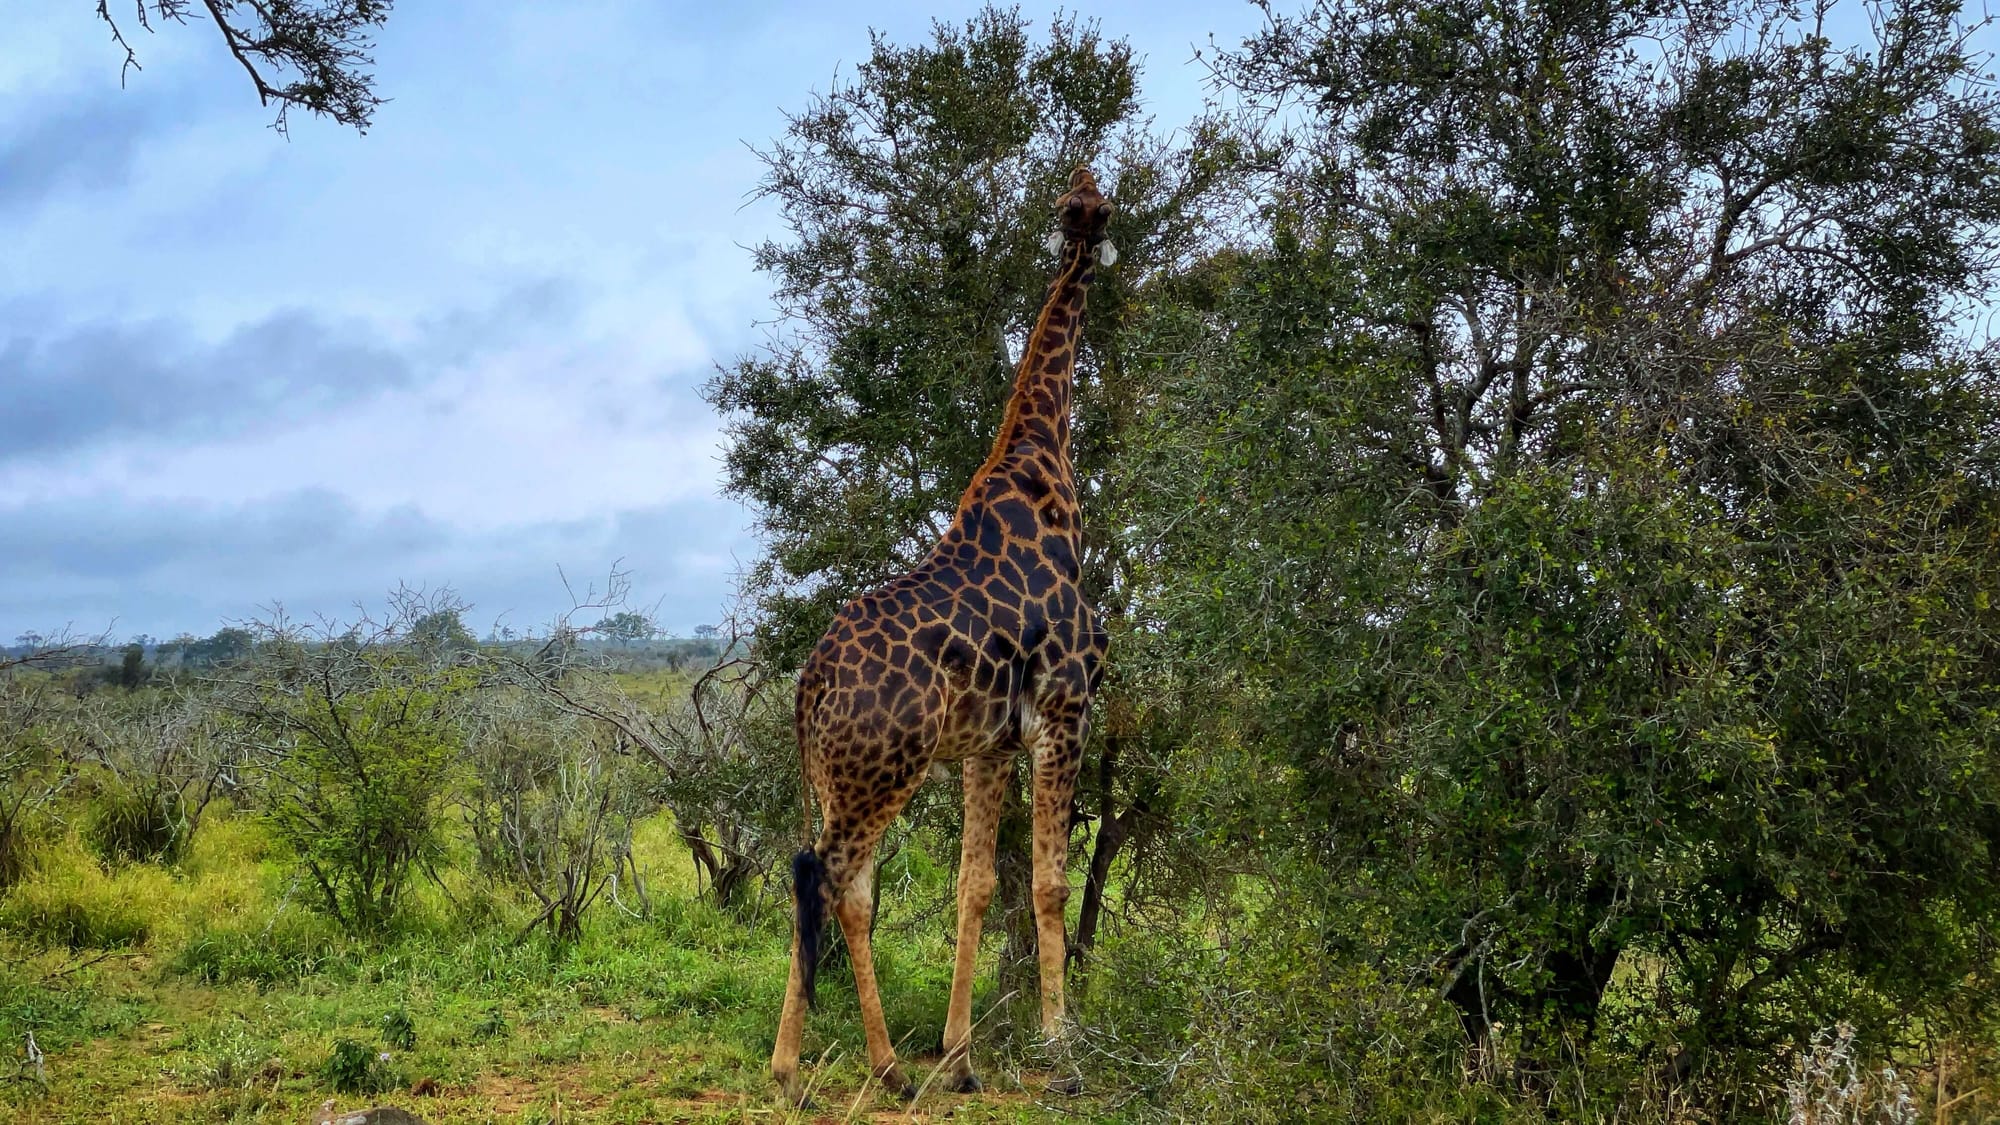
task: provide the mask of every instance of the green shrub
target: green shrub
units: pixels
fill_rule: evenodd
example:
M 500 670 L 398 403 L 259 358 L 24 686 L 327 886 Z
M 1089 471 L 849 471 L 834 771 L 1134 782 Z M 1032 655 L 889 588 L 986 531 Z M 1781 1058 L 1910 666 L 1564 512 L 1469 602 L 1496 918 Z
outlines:
M 182 1084 L 191 1088 L 217 1090 L 244 1089 L 270 1080 L 282 1067 L 275 1044 L 269 1040 L 253 1036 L 239 1024 L 232 1024 L 220 1030 L 208 1032 L 190 1040 L 187 1046 L 189 1058 L 185 1065 L 174 1068 L 173 1073 Z
M 414 1049 L 416 1044 L 416 1032 L 414 1022 L 406 1009 L 396 1008 L 384 1014 L 379 1022 L 384 1044 L 393 1049 L 406 1051 Z
M 169 962 L 169 972 L 214 985 L 242 981 L 263 984 L 302 979 L 338 967 L 341 947 L 339 930 L 324 918 L 301 910 L 282 910 L 270 917 L 221 919 L 198 927 Z
M 29 873 L 0 904 L 0 928 L 44 946 L 74 949 L 115 949 L 143 944 L 154 930 L 157 920 L 151 913 L 172 900 L 172 878 L 155 868 L 134 868 L 113 874 L 106 872 L 73 837 L 36 855 L 29 865 Z
M 192 834 L 187 820 L 161 800 L 148 797 L 115 778 L 108 778 L 88 800 L 81 827 L 82 837 L 95 855 L 110 863 L 176 860 Z
M 345 925 L 380 930 L 394 918 L 409 874 L 437 854 L 440 843 L 435 813 L 459 754 L 458 733 L 447 716 L 453 697 L 471 682 L 463 677 L 442 673 L 413 682 L 360 688 L 343 695 L 307 689 L 299 699 L 271 704 L 293 728 L 293 742 L 269 772 L 273 795 L 266 815 L 307 871 L 328 912 Z
M 1366 952 L 1367 925 L 1355 918 L 1354 932 L 1331 932 L 1312 922 L 1303 901 L 1283 895 L 1259 911 L 1225 915 L 1198 927 L 1125 931 L 1105 936 L 1089 963 L 1076 1009 L 1083 1030 L 1078 1054 L 1091 1088 L 1133 1090 L 1172 1120 L 1288 1121 L 1505 1120 L 1508 1104 L 1485 1087 L 1464 1083 L 1462 1037 L 1450 1009 L 1429 989 L 1411 983 Z
M 352 1094 L 377 1094 L 402 1086 L 400 1076 L 393 1067 L 387 1052 L 378 1053 L 366 1045 L 352 1039 L 342 1038 L 335 1041 L 331 1054 L 321 1068 L 322 1078 L 338 1092 Z
M 440 816 L 463 757 L 463 710 L 479 680 L 450 653 L 408 647 L 402 640 L 425 617 L 413 603 L 401 606 L 409 611 L 365 645 L 354 634 L 305 635 L 278 625 L 261 626 L 265 656 L 218 689 L 215 702 L 254 736 L 263 820 L 286 848 L 319 906 L 347 929 L 379 935 L 395 921 L 412 877 L 446 859 Z

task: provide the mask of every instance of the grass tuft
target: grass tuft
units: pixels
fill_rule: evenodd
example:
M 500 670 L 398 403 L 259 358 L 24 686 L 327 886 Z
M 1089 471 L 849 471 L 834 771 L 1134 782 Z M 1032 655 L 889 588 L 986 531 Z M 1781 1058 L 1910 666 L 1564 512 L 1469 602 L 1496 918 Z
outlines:
M 173 895 L 173 880 L 165 871 L 150 865 L 129 865 L 109 873 L 74 835 L 36 853 L 29 860 L 28 873 L 0 905 L 0 929 L 46 948 L 87 949 L 116 949 L 142 945 L 153 931 L 158 902 Z

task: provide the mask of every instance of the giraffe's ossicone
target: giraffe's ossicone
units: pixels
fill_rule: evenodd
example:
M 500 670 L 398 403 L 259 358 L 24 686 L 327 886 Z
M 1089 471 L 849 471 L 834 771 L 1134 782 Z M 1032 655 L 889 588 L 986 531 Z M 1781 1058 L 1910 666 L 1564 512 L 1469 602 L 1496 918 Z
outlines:
M 963 493 L 951 525 L 922 565 L 844 606 L 803 667 L 794 715 L 803 766 L 823 819 L 815 844 L 794 860 L 796 923 L 790 977 L 771 1069 L 789 1100 L 798 1102 L 800 1038 L 828 907 L 841 927 L 850 953 L 873 1071 L 890 1089 L 909 1092 L 881 1013 L 870 943 L 873 855 L 883 834 L 937 761 L 962 761 L 965 806 L 955 968 L 943 1044 L 947 1085 L 960 1091 L 980 1088 L 970 1066 L 971 986 L 982 921 L 994 888 L 995 840 L 1002 796 L 1017 753 L 1029 754 L 1033 780 L 1033 885 L 1044 1035 L 1063 1034 L 1064 913 L 1070 808 L 1106 639 L 1080 589 L 1081 526 L 1070 447 L 1073 371 L 1087 288 L 1097 263 L 1116 260 L 1104 235 L 1112 210 L 1087 169 L 1078 168 L 1057 207 L 1061 261 L 1027 345 L 993 450 Z

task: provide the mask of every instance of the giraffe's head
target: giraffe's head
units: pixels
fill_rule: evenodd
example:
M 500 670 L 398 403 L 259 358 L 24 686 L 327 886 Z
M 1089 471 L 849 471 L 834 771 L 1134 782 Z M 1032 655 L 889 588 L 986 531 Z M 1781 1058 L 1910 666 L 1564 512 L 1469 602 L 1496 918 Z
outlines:
M 1116 260 L 1115 251 L 1105 237 L 1106 227 L 1113 213 L 1113 206 L 1099 191 L 1093 175 L 1087 167 L 1079 166 L 1071 174 L 1069 190 L 1057 201 L 1056 210 L 1060 230 L 1050 239 L 1052 249 L 1063 249 L 1070 245 L 1079 244 L 1087 251 L 1095 250 L 1103 264 L 1108 265 Z

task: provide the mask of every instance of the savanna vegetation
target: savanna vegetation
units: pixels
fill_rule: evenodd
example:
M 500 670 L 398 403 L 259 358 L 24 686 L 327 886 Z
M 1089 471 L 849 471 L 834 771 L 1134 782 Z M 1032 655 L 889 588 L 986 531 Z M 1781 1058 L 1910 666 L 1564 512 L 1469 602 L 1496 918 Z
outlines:
M 1109 28 L 993 10 L 913 44 L 884 41 L 759 152 L 786 234 L 754 250 L 782 315 L 770 344 L 719 371 L 708 395 L 730 424 L 726 487 L 755 510 L 769 550 L 747 578 L 742 635 L 685 668 L 619 672 L 618 647 L 646 625 L 610 617 L 596 646 L 564 624 L 542 638 L 472 640 L 449 603 L 402 595 L 381 622 L 314 634 L 266 621 L 184 668 L 28 645 L 0 683 L 0 1026 L 10 1107 L 51 1119 L 227 1119 L 431 1080 L 436 1119 L 653 1120 L 772 1111 L 764 1072 L 787 956 L 783 860 L 801 839 L 789 679 L 840 601 L 908 567 L 931 543 L 988 443 L 1047 275 L 1047 205 L 1086 160 L 1115 200 L 1120 263 L 1094 285 L 1078 373 L 1076 450 L 1088 539 L 1084 578 L 1114 635 L 1073 834 L 1072 963 L 1083 1098 L 1042 1103 L 1033 1021 L 1025 811 L 1012 802 L 975 1048 L 994 1095 L 920 1094 L 918 1112 L 1209 1120 L 1977 1121 L 2000 1106 L 2000 353 L 1986 334 L 2000 245 L 2000 106 L 1977 18 L 1948 0 L 1820 7 L 1780 0 L 1342 0 L 1272 15 L 1259 36 L 1203 54 L 1216 106 L 1195 123 L 1148 118 L 1140 63 Z M 923 1070 L 942 1033 L 958 801 L 951 785 L 924 790 L 883 848 L 876 949 L 891 1029 Z M 822 1110 L 876 1107 L 837 953 L 807 1033 Z

